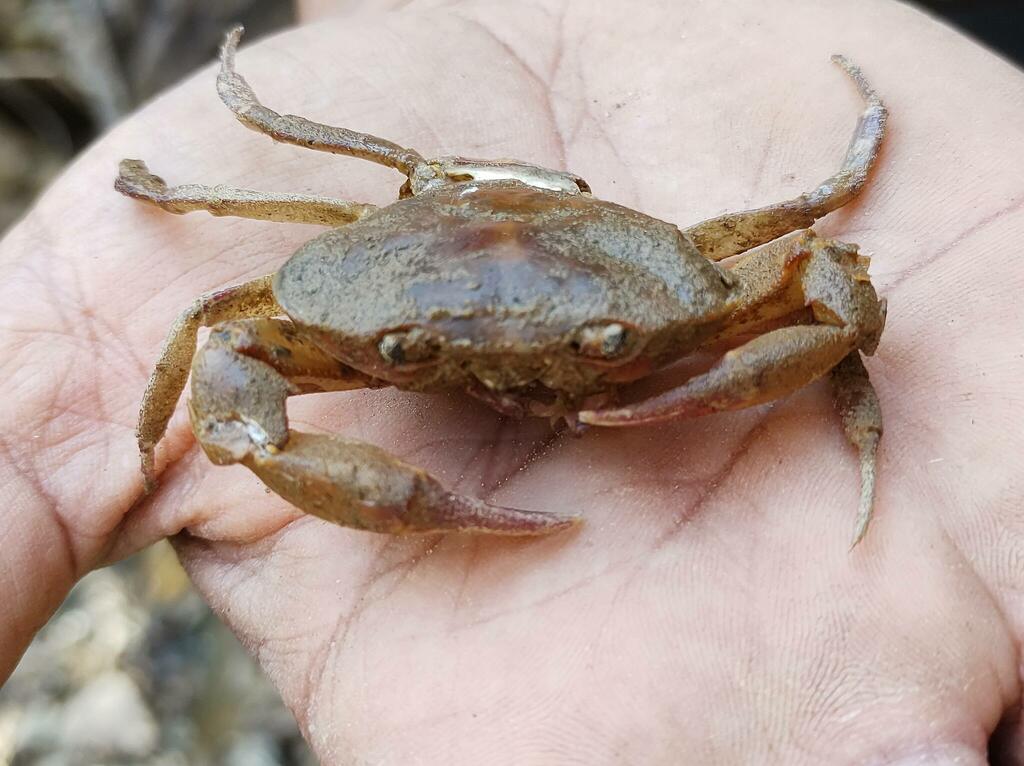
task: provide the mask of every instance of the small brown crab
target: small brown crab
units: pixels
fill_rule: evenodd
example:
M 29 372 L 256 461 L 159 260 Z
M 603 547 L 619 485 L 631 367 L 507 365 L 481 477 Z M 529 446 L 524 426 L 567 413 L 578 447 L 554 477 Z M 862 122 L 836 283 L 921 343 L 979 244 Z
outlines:
M 224 39 L 218 85 L 220 97 L 244 125 L 280 141 L 380 162 L 407 175 L 399 200 L 383 208 L 320 197 L 191 185 L 169 187 L 140 161 L 123 160 L 115 186 L 120 192 L 178 214 L 193 211 L 332 226 L 330 230 L 302 246 L 277 273 L 201 296 L 180 315 L 169 333 L 143 399 L 137 433 L 147 487 L 154 483 L 154 453 L 192 369 L 190 412 L 196 437 L 214 464 L 244 463 L 278 494 L 305 511 L 345 526 L 384 532 L 457 529 L 507 534 L 543 534 L 571 526 L 576 517 L 499 507 L 447 491 L 426 473 L 371 445 L 339 437 L 289 431 L 285 404 L 291 394 L 385 386 L 417 391 L 463 389 L 506 414 L 565 418 L 569 425 L 629 426 L 747 407 L 782 397 L 830 371 L 846 435 L 860 452 L 863 486 L 854 542 L 863 537 L 872 514 L 876 450 L 882 430 L 879 404 L 859 355 L 874 353 L 886 316 L 855 246 L 817 237 L 808 225 L 851 200 L 864 184 L 884 133 L 886 110 L 858 69 L 841 56 L 833 58 L 856 83 L 866 103 L 840 171 L 812 191 L 784 203 L 714 218 L 684 229 L 594 197 L 579 176 L 513 161 L 478 161 L 453 156 L 431 160 L 387 140 L 274 112 L 261 104 L 233 65 L 241 27 Z M 653 399 L 610 409 L 617 388 L 733 335 L 756 336 L 723 355 L 708 371 Z M 199 327 L 213 327 L 200 353 L 194 353 Z M 745 253 L 725 267 L 716 262 Z

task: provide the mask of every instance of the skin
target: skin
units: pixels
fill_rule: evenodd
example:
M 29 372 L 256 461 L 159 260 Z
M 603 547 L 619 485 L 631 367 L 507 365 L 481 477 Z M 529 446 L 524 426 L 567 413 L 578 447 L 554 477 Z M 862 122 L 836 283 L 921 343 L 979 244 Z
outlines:
M 6 670 L 78 576 L 170 533 L 197 587 L 258 658 L 324 763 L 679 763 L 681 753 L 699 763 L 985 763 L 987 739 L 998 727 L 993 762 L 1021 763 L 1019 719 L 1024 490 L 1020 483 L 1023 358 L 1019 303 L 1024 267 L 1014 253 L 1024 234 L 1024 80 L 1019 71 L 899 4 L 865 3 L 687 4 L 546 4 L 541 8 L 462 3 L 435 15 L 416 3 L 395 17 L 346 19 L 290 33 L 249 51 L 245 73 L 283 107 L 446 153 L 526 157 L 579 172 L 605 197 L 665 220 L 695 220 L 792 196 L 834 170 L 856 100 L 826 61 L 836 51 L 857 58 L 894 115 L 875 179 L 858 200 L 815 227 L 819 235 L 854 238 L 873 259 L 874 282 L 895 308 L 870 369 L 888 418 L 873 532 L 850 554 L 846 544 L 855 462 L 837 429 L 827 384 L 814 384 L 776 405 L 702 419 L 554 440 L 543 422 L 508 423 L 464 396 L 367 391 L 297 398 L 288 404 L 292 424 L 371 442 L 444 478 L 449 487 L 508 506 L 580 510 L 588 521 L 577 532 L 530 541 L 443 535 L 414 539 L 367 535 L 297 514 L 242 468 L 209 469 L 181 412 L 170 424 L 161 489 L 143 504 L 134 432 L 140 390 L 169 321 L 198 293 L 270 273 L 311 234 L 309 227 L 163 215 L 104 190 L 120 156 L 158 157 L 168 177 L 304 192 L 385 205 L 401 176 L 386 168 L 274 147 L 239 130 L 209 88 L 207 71 L 123 124 L 68 171 L 0 248 L 4 400 L 0 482 L 5 488 L 0 648 Z M 682 382 L 667 376 L 637 397 Z

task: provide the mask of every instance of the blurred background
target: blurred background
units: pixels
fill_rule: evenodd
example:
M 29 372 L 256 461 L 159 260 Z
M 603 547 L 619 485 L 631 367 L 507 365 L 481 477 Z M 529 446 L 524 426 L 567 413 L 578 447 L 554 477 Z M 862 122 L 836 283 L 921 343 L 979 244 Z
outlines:
M 195 595 L 166 542 L 116 566 L 88 575 L 38 637 L 0 694 L 0 766 L 114 764 L 266 766 L 314 763 L 296 730 L 294 720 L 241 647 Z M 144 101 L 213 59 L 224 28 L 239 20 L 247 26 L 247 41 L 296 22 L 294 4 L 281 0 L 0 0 L 0 234 L 13 225 L 61 168 L 108 127 Z M 1011 60 L 1024 66 L 1024 0 L 918 0 L 914 4 L 949 22 Z M 393 7 L 393 0 L 303 0 L 299 5 L 311 14 L 342 8 Z

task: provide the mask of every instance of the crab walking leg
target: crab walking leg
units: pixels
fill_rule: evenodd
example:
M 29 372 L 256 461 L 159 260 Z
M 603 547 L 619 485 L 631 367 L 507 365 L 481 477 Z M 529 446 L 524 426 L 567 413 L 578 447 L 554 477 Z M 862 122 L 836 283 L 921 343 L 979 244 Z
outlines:
M 266 275 L 244 283 L 202 295 L 180 314 L 172 326 L 165 340 L 143 396 L 136 433 L 141 456 L 142 471 L 147 493 L 155 487 L 154 449 L 164 434 L 188 378 L 190 366 L 194 355 L 199 328 L 232 318 L 271 316 L 283 313 L 273 295 L 271 287 L 272 275 Z
M 170 213 L 179 214 L 203 210 L 215 216 L 233 216 L 274 221 L 316 224 L 336 227 L 354 222 L 376 209 L 373 205 L 357 203 L 313 195 L 269 193 L 220 185 L 212 186 L 188 184 L 169 187 L 162 178 L 151 173 L 142 160 L 126 159 L 121 161 L 114 189 L 125 195 L 154 205 Z
M 314 122 L 300 116 L 280 114 L 262 105 L 245 79 L 236 73 L 234 66 L 235 53 L 244 28 L 237 25 L 227 33 L 221 48 L 221 69 L 217 81 L 218 94 L 223 102 L 247 128 L 269 135 L 274 140 L 327 152 L 352 156 L 384 164 L 409 175 L 427 163 L 417 151 L 402 147 L 390 141 L 367 134 Z
M 724 214 L 683 230 L 703 256 L 713 260 L 720 260 L 743 252 L 793 231 L 811 226 L 819 218 L 849 202 L 859 193 L 877 156 L 885 130 L 887 110 L 858 67 L 842 56 L 833 56 L 832 60 L 852 78 L 867 105 L 858 122 L 840 170 L 812 191 L 790 200 L 754 210 Z
M 866 533 L 873 513 L 876 481 L 876 461 L 877 449 L 883 432 L 880 402 L 859 354 L 856 350 L 845 357 L 831 372 L 834 399 L 842 421 L 844 432 L 848 440 L 858 451 L 861 468 L 861 493 L 859 509 L 851 548 L 859 543 Z
M 192 365 L 192 396 L 189 403 L 195 434 L 211 460 L 218 464 L 242 463 L 259 476 L 268 486 L 292 504 L 313 515 L 344 526 L 389 533 L 459 530 L 512 535 L 540 535 L 564 529 L 579 521 L 576 517 L 506 508 L 447 491 L 427 473 L 397 459 L 375 446 L 337 436 L 289 431 L 285 405 L 287 396 L 305 391 L 373 385 L 373 381 L 315 349 L 293 332 L 291 322 L 255 319 L 218 325 Z

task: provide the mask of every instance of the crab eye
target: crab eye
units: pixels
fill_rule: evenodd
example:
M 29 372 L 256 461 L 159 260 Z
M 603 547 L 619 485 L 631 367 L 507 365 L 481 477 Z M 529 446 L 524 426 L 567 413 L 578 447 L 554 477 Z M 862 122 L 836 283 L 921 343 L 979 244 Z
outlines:
M 397 366 L 428 362 L 438 355 L 440 345 L 436 337 L 421 328 L 413 328 L 408 330 L 392 332 L 383 335 L 378 342 L 377 347 L 382 359 L 390 365 Z
M 579 331 L 571 344 L 572 348 L 578 353 L 587 357 L 599 359 L 612 359 L 622 356 L 630 347 L 631 334 L 627 327 L 617 321 L 606 324 L 586 326 Z

